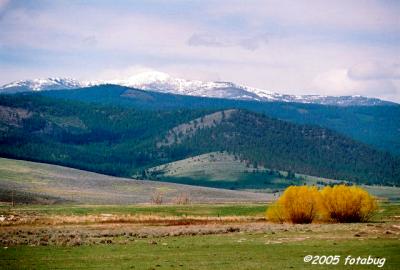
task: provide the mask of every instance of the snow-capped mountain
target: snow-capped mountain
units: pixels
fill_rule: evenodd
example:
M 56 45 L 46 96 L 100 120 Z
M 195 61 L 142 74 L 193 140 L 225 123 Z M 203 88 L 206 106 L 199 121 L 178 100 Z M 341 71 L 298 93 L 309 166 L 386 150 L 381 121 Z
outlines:
M 369 106 L 394 104 L 392 103 L 375 98 L 371 98 L 360 96 L 335 96 L 313 95 L 295 95 L 283 94 L 266 90 L 244 86 L 230 82 L 205 82 L 197 80 L 189 80 L 173 77 L 165 73 L 159 72 L 152 71 L 148 72 L 143 72 L 123 80 L 92 81 L 90 82 L 79 82 L 73 79 L 63 78 L 59 78 L 37 79 L 13 82 L 0 87 L 0 93 L 12 93 L 28 91 L 54 90 L 67 89 L 73 89 L 96 85 L 109 84 L 113 84 L 145 90 L 166 93 L 204 97 L 222 98 L 242 100 L 250 100 L 268 102 L 275 101 L 282 102 L 312 103 L 317 104 L 347 106 Z
M 385 104 L 390 104 L 392 103 L 375 98 L 369 98 L 361 96 L 335 96 L 313 95 L 296 95 L 282 94 L 262 89 L 244 86 L 229 82 L 205 82 L 197 80 L 189 80 L 171 77 L 170 75 L 160 72 L 144 72 L 133 76 L 125 80 L 115 80 L 107 81 L 107 83 L 116 84 L 146 90 L 184 95 L 244 100 L 249 100 L 264 101 L 268 102 L 272 101 L 285 102 L 310 103 L 329 105 L 349 106 L 354 105 L 359 106 L 363 105 L 370 106 Z
M 0 87 L 0 93 L 12 93 L 32 91 L 53 90 L 70 89 L 74 89 L 84 87 L 88 85 L 86 83 L 82 83 L 76 80 L 69 78 L 63 78 L 55 77 L 53 78 L 24 80 L 17 81 L 6 84 Z
M 107 83 L 120 85 L 144 90 L 148 90 L 166 93 L 172 93 L 174 94 L 207 97 L 237 99 L 260 100 L 260 97 L 256 94 L 248 91 L 243 87 L 230 82 L 205 82 L 197 80 L 188 80 L 179 78 L 175 78 L 165 73 L 159 72 L 145 72 L 132 76 L 125 80 L 115 80 L 107 81 Z

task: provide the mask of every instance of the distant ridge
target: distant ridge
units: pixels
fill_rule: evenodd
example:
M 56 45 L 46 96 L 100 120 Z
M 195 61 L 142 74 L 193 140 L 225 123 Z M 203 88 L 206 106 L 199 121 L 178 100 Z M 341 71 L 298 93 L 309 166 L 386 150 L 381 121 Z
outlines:
M 143 90 L 147 90 L 159 92 L 191 96 L 221 98 L 237 100 L 247 100 L 269 102 L 291 102 L 311 104 L 331 105 L 340 106 L 365 106 L 390 105 L 395 103 L 373 98 L 361 96 L 336 96 L 314 95 L 290 95 L 241 85 L 230 82 L 222 82 L 218 81 L 212 82 L 205 82 L 197 80 L 189 80 L 173 77 L 165 73 L 152 71 L 140 73 L 123 80 L 117 80 L 80 82 L 76 80 L 68 78 L 53 78 L 16 81 L 0 87 L 0 93 L 11 93 L 35 91 L 50 90 L 75 89 L 90 86 L 109 84 L 131 87 Z

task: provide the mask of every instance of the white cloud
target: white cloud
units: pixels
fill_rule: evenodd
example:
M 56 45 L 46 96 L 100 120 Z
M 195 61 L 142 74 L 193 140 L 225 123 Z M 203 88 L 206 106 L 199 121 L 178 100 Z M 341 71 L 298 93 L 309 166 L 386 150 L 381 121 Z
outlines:
M 120 80 L 128 78 L 133 75 L 136 74 L 144 72 L 153 71 L 157 71 L 153 68 L 139 65 L 132 65 L 134 66 L 130 66 L 119 69 L 111 68 L 113 69 L 105 69 L 98 72 L 95 77 L 89 78 L 92 80 L 107 80 L 105 81 L 114 80 Z
M 186 25 L 136 13 L 122 14 L 114 10 L 105 10 L 87 6 L 79 8 L 72 6 L 63 6 L 41 11 L 19 8 L 7 12 L 0 22 L 0 27 L 7 30 L 0 32 L 0 39 L 5 45 L 16 47 L 20 46 L 53 51 L 67 52 L 92 50 L 110 50 L 117 51 L 148 50 L 153 47 L 166 46 L 174 46 L 177 42 L 184 44 L 187 36 L 194 31 Z
M 364 70 L 360 70 L 359 77 L 355 78 L 349 75 L 351 69 L 334 69 L 317 75 L 313 81 L 314 89 L 324 92 L 331 95 L 359 95 L 382 98 L 387 100 L 400 101 L 400 80 L 394 80 L 383 77 L 377 74 L 372 74 L 368 71 Z
M 348 69 L 334 69 L 317 75 L 313 82 L 315 88 L 321 91 L 324 91 L 331 94 L 333 93 L 337 95 L 355 94 L 357 88 L 359 88 L 359 84 L 348 77 Z

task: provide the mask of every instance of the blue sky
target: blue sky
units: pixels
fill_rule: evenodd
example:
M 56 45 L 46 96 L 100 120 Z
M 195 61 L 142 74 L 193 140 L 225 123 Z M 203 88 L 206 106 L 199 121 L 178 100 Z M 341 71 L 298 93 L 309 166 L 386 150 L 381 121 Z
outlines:
M 325 1 L 250 0 L 246 1 L 173 1 L 104 1 L 48 1 L 0 0 L 0 84 L 21 79 L 52 76 L 71 77 L 81 80 L 126 78 L 142 71 L 155 70 L 190 79 L 231 81 L 251 86 L 290 94 L 365 95 L 400 102 L 400 1 L 379 0 Z

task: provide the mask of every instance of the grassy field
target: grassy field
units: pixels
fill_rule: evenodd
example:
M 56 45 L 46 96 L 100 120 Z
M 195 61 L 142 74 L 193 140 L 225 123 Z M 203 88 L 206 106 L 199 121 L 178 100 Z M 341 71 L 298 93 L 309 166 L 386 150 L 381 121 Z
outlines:
M 238 204 L 200 204 L 178 205 L 151 205 L 147 204 L 141 205 L 77 205 L 69 204 L 47 205 L 16 205 L 14 208 L 7 204 L 0 205 L 0 215 L 10 214 L 8 213 L 21 214 L 50 215 L 87 215 L 110 214 L 117 215 L 121 214 L 130 215 L 145 215 L 168 216 L 189 216 L 212 217 L 237 216 L 265 217 L 264 216 L 269 203 L 261 204 Z M 373 218 L 373 221 L 380 222 L 384 221 L 391 217 L 400 216 L 400 203 L 394 202 L 383 201 L 379 203 L 379 209 Z
M 361 256 L 366 257 L 370 255 L 387 259 L 383 268 L 396 270 L 400 268 L 400 253 L 398 239 L 317 240 L 312 240 L 292 242 L 274 242 L 263 234 L 233 234 L 231 235 L 185 236 L 172 238 L 158 239 L 158 242 L 141 239 L 128 244 L 98 245 L 91 245 L 75 247 L 57 247 L 51 246 L 31 247 L 27 246 L 4 249 L 0 249 L 0 268 L 5 269 L 377 269 L 377 266 L 358 266 L 353 267 L 344 265 L 344 258 L 349 255 L 353 257 Z M 341 255 L 341 262 L 338 266 L 314 265 L 303 262 L 303 256 L 308 255 Z M 289 233 L 281 233 L 282 237 L 290 237 Z
M 268 204 L 206 204 L 184 205 L 128 205 L 124 206 L 120 205 L 61 205 L 18 205 L 12 208 L 8 205 L 4 205 L 0 206 L 0 214 L 5 214 L 11 211 L 16 214 L 26 214 L 33 213 L 39 215 L 85 215 L 108 214 L 127 214 L 134 215 L 138 214 L 164 216 L 206 216 L 210 217 L 227 216 L 254 216 L 263 217 Z

